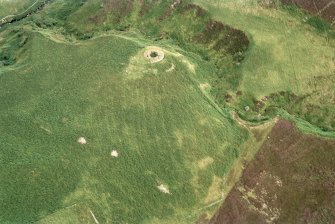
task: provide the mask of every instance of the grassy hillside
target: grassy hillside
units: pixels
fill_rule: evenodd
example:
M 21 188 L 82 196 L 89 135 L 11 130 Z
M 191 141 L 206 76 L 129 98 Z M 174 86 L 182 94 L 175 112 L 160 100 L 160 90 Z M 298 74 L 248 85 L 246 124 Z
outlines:
M 196 0 L 195 2 L 209 10 L 216 19 L 220 20 L 249 34 L 252 40 L 246 59 L 241 64 L 238 70 L 243 77 L 237 88 L 230 91 L 228 95 L 218 96 L 219 100 L 228 102 L 232 106 L 237 107 L 243 117 L 254 120 L 263 118 L 258 116 L 259 113 L 265 116 L 272 116 L 276 108 L 283 108 L 295 115 L 306 120 L 314 125 L 319 126 L 326 130 L 334 130 L 335 126 L 334 107 L 334 84 L 333 77 L 335 73 L 335 66 L 334 61 L 335 53 L 334 49 L 335 39 L 325 34 L 320 34 L 318 30 L 303 21 L 305 15 L 296 10 L 290 11 L 279 7 L 275 8 L 267 8 L 263 7 L 253 0 L 239 2 L 227 0 L 221 1 L 206 1 Z M 224 89 L 220 81 L 216 88 L 220 90 Z M 250 107 L 249 111 L 245 112 L 245 107 Z
M 0 141 L 0 223 L 7 223 L 194 223 L 200 215 L 209 216 L 213 214 L 243 170 L 243 157 L 251 160 L 266 137 L 269 127 L 263 130 L 251 129 L 230 112 L 237 109 L 242 118 L 257 121 L 269 119 L 278 113 L 304 124 L 305 129 L 322 132 L 316 127 L 333 128 L 333 105 L 334 40 L 331 36 L 301 22 L 299 13 L 295 14 L 282 8 L 264 8 L 252 0 L 244 2 L 245 10 L 235 1 L 210 1 L 90 0 L 76 1 L 54 0 L 30 16 L 14 23 L 5 25 L 0 31 Z M 151 63 L 143 54 L 154 45 L 166 54 L 163 61 Z M 87 144 L 78 144 L 79 137 L 86 138 Z M 326 132 L 327 136 L 333 136 L 333 132 Z
M 27 7 L 35 2 L 34 0 L 30 0 L 26 1 L 22 0 L 0 0 L 0 19 L 6 16 L 20 13 Z
M 0 26 L 2 26 L 8 23 L 10 24 L 12 22 L 18 21 L 30 15 L 40 9 L 47 3 L 51 0 L 31 0 L 27 1 L 17 0 L 12 1 L 10 0 L 3 0 L 1 1 L 0 2 Z
M 0 222 L 17 222 L 36 221 L 61 209 L 76 205 L 92 211 L 99 222 L 127 223 L 154 222 L 166 220 L 172 222 L 194 222 L 198 217 L 199 209 L 221 199 L 222 178 L 230 169 L 232 162 L 240 154 L 239 145 L 247 139 L 248 133 L 237 127 L 228 115 L 212 106 L 201 90 L 200 84 L 209 77 L 210 66 L 194 56 L 187 57 L 170 41 L 163 41 L 155 44 L 165 49 L 166 57 L 161 63 L 151 64 L 142 56 L 145 48 L 153 43 L 131 33 L 114 33 L 84 41 L 71 42 L 60 35 L 44 30 L 35 31 L 28 27 L 20 31 L 29 38 L 21 57 L 26 59 L 1 73 L 0 80 L 1 87 L 0 94 L 1 152 L 1 212 Z M 164 194 L 156 187 L 162 184 L 168 187 L 172 194 Z M 87 139 L 88 145 L 81 145 L 76 142 L 81 135 Z M 71 223 L 82 215 L 86 217 L 88 213 L 79 211 Z M 68 212 L 58 212 L 54 216 L 55 221 Z M 118 159 L 111 156 L 111 150 L 119 151 Z M 1 35 L 13 35 L 9 29 Z

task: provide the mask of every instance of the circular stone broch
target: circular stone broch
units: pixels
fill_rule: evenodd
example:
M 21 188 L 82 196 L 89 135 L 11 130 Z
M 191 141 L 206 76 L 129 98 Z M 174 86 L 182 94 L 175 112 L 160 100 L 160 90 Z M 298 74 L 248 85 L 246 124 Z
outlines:
M 164 58 L 164 52 L 161 48 L 153 46 L 149 46 L 144 53 L 144 55 L 150 62 L 151 63 L 156 63 L 162 61 Z

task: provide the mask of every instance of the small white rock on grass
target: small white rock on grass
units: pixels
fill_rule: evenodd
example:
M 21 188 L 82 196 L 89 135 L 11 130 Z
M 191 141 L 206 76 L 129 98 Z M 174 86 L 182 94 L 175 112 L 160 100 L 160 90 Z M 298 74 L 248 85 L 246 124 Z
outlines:
M 167 194 L 171 194 L 167 186 L 166 186 L 162 184 L 156 187 L 163 193 Z
M 87 144 L 87 142 L 85 138 L 84 137 L 80 137 L 77 141 L 78 143 L 84 145 L 82 144 Z
M 118 157 L 119 155 L 119 153 L 115 150 L 114 149 L 111 153 L 111 156 L 114 157 Z

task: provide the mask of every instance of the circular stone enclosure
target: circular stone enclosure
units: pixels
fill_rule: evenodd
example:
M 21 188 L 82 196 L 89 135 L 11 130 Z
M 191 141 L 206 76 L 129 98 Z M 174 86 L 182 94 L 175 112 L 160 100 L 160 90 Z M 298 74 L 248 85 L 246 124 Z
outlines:
M 149 60 L 151 64 L 152 63 L 156 63 L 162 61 L 164 58 L 165 57 L 164 52 L 161 48 L 153 46 L 149 46 L 151 47 L 147 47 L 146 51 L 144 53 L 145 58 Z

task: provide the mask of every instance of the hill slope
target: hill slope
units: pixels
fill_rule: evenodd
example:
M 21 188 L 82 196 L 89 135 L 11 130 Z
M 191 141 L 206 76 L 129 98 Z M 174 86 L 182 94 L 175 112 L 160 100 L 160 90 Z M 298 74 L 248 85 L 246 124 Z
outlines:
M 1 32 L 5 40 L 3 47 L 14 61 L 3 66 L 0 78 L 0 95 L 1 105 L 0 114 L 1 144 L 1 185 L 1 222 L 56 222 L 60 220 L 71 223 L 93 217 L 103 223 L 179 222 L 188 223 L 198 219 L 199 209 L 221 200 L 221 188 L 224 184 L 223 179 L 240 153 L 240 146 L 248 137 L 248 133 L 237 126 L 226 112 L 216 107 L 206 93 L 213 68 L 210 63 L 191 53 L 186 53 L 171 39 L 155 42 L 135 32 L 107 32 L 84 41 L 66 34 L 62 34 L 56 29 L 47 29 L 37 22 L 38 13 L 30 18 L 35 24 L 28 23 L 11 27 Z M 147 47 L 156 44 L 166 53 L 164 60 L 152 65 L 143 55 Z M 62 9 L 57 1 L 46 6 L 45 10 Z M 82 136 L 88 143 L 81 145 L 76 141 Z M 201 9 L 190 8 L 189 15 Z M 204 52 L 216 52 L 202 46 Z M 18 42 L 22 43 L 19 48 L 12 48 Z M 118 152 L 118 158 L 111 154 L 114 150 Z M 202 211 L 212 210 L 211 205 Z M 222 51 L 221 55 L 229 55 Z
M 265 140 L 277 115 L 294 120 L 303 130 L 332 137 L 334 127 L 334 79 L 334 40 L 329 30 L 323 32 L 303 22 L 303 14 L 283 8 L 266 8 L 253 0 L 239 2 L 228 0 L 223 1 L 103 0 L 68 1 L 54 0 L 49 2 L 40 10 L 13 23 L 4 25 L 0 31 L 0 170 L 0 222 L 7 223 L 181 223 L 192 223 L 210 218 L 243 172 L 245 158 L 249 162 Z M 154 64 L 158 54 L 165 55 Z M 236 109 L 241 119 L 235 113 Z

